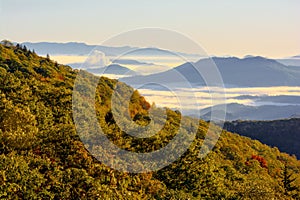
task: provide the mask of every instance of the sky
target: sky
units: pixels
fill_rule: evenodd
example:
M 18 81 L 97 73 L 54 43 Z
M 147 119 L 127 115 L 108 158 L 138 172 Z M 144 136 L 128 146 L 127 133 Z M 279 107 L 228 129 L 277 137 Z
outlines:
M 42 41 L 57 42 L 84 42 L 88 44 L 99 44 L 111 37 L 123 32 L 145 27 L 157 27 L 176 31 L 187 36 L 200 45 L 210 55 L 229 55 L 242 57 L 246 55 L 258 55 L 273 58 L 279 58 L 300 55 L 300 0 L 253 0 L 249 1 L 233 0 L 147 0 L 88 0 L 84 1 L 72 0 L 61 1 L 57 0 L 0 0 L 0 38 L 18 42 L 38 42 Z

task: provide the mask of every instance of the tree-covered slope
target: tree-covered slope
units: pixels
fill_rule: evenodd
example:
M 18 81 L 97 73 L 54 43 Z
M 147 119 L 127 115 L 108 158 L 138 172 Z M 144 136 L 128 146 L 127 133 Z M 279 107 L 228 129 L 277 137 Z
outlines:
M 199 158 L 199 152 L 209 124 L 203 121 L 195 122 L 192 118 L 182 117 L 179 112 L 167 110 L 167 122 L 163 129 L 155 136 L 145 139 L 140 139 L 127 135 L 117 126 L 111 113 L 110 101 L 112 93 L 117 81 L 105 78 L 100 78 L 95 97 L 97 101 L 95 106 L 99 123 L 110 140 L 115 144 L 129 151 L 140 152 L 149 152 L 162 147 L 171 141 L 175 134 L 180 119 L 186 132 L 196 132 L 196 138 L 186 153 L 172 164 L 158 171 L 136 174 L 118 171 L 110 168 L 95 159 L 85 148 L 76 132 L 72 114 L 72 93 L 76 76 L 79 72 L 68 67 L 56 63 L 47 58 L 40 57 L 20 45 L 14 46 L 7 42 L 0 45 L 0 198 L 7 199 L 286 199 L 299 198 L 300 174 L 300 163 L 294 158 L 281 152 L 276 148 L 272 148 L 257 141 L 224 131 L 212 152 L 204 158 Z M 148 110 L 150 106 L 140 94 L 125 84 L 121 84 L 124 95 L 133 93 L 130 103 L 130 117 L 139 124 L 148 123 Z M 191 124 L 199 125 L 198 129 L 190 129 Z M 140 167 L 140 160 L 135 160 L 136 166 Z M 86 77 L 94 77 L 90 74 L 86 73 Z M 82 126 L 89 126 L 82 121 Z M 87 131 L 86 137 L 90 137 Z
M 281 151 L 296 155 L 299 160 L 300 156 L 300 144 L 299 140 L 300 136 L 300 118 L 290 118 L 292 119 L 287 119 L 268 121 L 240 121 L 226 122 L 224 125 L 224 129 L 245 136 L 258 140 L 265 144 L 278 147 Z

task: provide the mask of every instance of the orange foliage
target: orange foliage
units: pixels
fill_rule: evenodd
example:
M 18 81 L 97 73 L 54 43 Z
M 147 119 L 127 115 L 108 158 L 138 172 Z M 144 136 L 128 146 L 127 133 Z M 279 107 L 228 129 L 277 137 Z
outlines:
M 257 160 L 260 164 L 260 166 L 264 168 L 269 168 L 267 166 L 267 162 L 262 156 L 256 155 L 252 155 L 251 158 L 253 160 Z
M 148 102 L 144 100 L 142 103 L 142 106 L 144 110 L 149 110 L 151 106 L 149 102 L 148 104 Z
M 58 74 L 57 77 L 58 79 L 63 81 L 64 80 L 64 76 L 60 74 Z
M 49 80 L 50 79 L 46 77 L 45 79 L 45 77 L 41 77 L 40 80 L 40 81 L 44 82 L 48 82 Z

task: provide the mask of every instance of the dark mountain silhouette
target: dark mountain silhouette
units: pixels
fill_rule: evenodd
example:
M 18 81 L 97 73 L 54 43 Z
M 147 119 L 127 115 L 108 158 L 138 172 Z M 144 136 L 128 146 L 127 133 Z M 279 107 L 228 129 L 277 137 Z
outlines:
M 240 135 L 250 137 L 251 139 L 255 139 L 260 141 L 268 145 L 278 147 L 280 151 L 286 152 L 290 154 L 295 154 L 299 160 L 300 156 L 300 118 L 295 118 L 291 119 L 287 119 L 271 121 L 240 121 L 226 122 L 224 125 L 224 129 L 228 130 L 228 131 L 240 134 Z

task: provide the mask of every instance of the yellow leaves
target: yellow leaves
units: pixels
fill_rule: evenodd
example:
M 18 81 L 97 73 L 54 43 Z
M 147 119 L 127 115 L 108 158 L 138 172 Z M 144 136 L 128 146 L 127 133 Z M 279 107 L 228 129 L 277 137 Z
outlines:
M 3 170 L 0 170 L 0 185 L 5 184 L 5 183 L 7 180 L 5 172 L 7 171 Z
M 18 106 L 13 105 L 13 102 L 6 99 L 7 98 L 2 98 L 0 104 L 1 109 L 2 107 L 2 111 L 0 114 L 0 128 L 2 131 L 1 140 L 5 147 L 9 149 L 20 149 L 27 148 L 31 146 L 35 139 L 35 135 L 38 131 L 36 124 L 35 116 L 30 113 L 30 109 L 27 107 L 22 108 Z
M 167 121 L 163 117 L 155 124 L 150 126 L 155 128 L 163 125 L 162 129 L 153 137 L 145 139 L 138 139 L 130 136 L 121 130 L 113 120 L 113 116 L 104 117 L 111 111 L 111 95 L 118 82 L 105 78 L 99 79 L 96 96 L 96 111 L 101 127 L 113 143 L 123 149 L 135 152 L 149 152 L 157 150 L 168 144 L 178 132 L 179 125 L 186 132 L 197 132 L 197 138 L 188 151 L 174 163 L 156 172 L 137 174 L 122 173 L 102 164 L 92 157 L 76 134 L 72 114 L 72 89 L 76 73 L 70 69 L 38 57 L 32 57 L 30 61 L 25 57 L 16 55 L 11 49 L 0 46 L 0 65 L 17 71 L 11 72 L 2 70 L 5 76 L 1 81 L 0 99 L 0 150 L 6 152 L 0 155 L 0 198 L 13 199 L 31 198 L 40 199 L 144 199 L 186 199 L 190 198 L 219 199 L 236 199 L 256 197 L 274 198 L 274 193 L 281 193 L 278 182 L 278 167 L 281 163 L 276 157 L 282 155 L 279 151 L 265 146 L 258 142 L 229 133 L 224 131 L 219 141 L 211 153 L 204 158 L 197 157 L 206 133 L 212 135 L 218 127 L 214 127 L 207 133 L 209 124 L 204 121 L 199 121 L 183 116 L 178 112 L 166 109 Z M 147 120 L 150 104 L 136 91 L 122 82 L 118 96 L 130 99 L 129 109 L 131 116 L 144 125 Z M 86 112 L 80 119 L 81 124 L 86 131 L 83 136 L 98 154 L 106 155 L 108 149 L 97 146 L 97 135 L 92 135 L 95 127 L 91 127 L 84 115 L 89 115 L 93 112 Z M 245 165 L 245 161 L 252 154 L 260 155 L 268 160 L 268 170 L 262 168 L 256 160 L 249 168 Z M 86 92 L 86 98 L 82 98 L 81 107 L 87 106 L 94 100 L 90 96 L 91 87 L 76 88 Z M 299 177 L 300 164 L 294 157 L 283 155 L 294 166 L 295 176 Z M 132 160 L 136 169 L 144 167 L 140 160 Z M 83 78 L 81 82 L 96 80 L 91 74 L 86 73 L 87 78 Z M 113 156 L 107 158 L 109 162 L 114 163 L 120 162 Z M 8 196 L 8 193 L 18 193 L 25 196 Z M 122 112 L 128 112 L 128 104 L 125 108 L 117 108 Z M 161 110 L 153 105 L 153 112 Z M 5 63 L 6 58 L 15 61 Z M 34 75 L 28 77 L 33 69 Z M 47 78 L 42 75 L 44 72 Z M 24 62 L 20 63 L 21 58 Z

